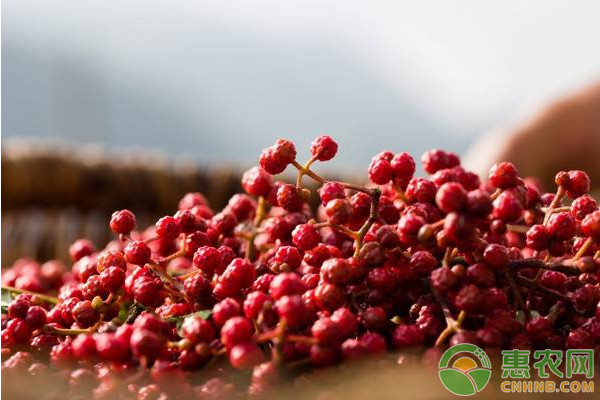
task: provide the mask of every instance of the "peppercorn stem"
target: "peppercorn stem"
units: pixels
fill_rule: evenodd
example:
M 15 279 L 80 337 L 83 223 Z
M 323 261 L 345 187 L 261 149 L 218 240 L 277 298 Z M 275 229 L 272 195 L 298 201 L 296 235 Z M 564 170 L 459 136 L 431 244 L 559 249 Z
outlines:
M 143 241 L 147 244 L 150 243 L 159 239 L 159 237 L 158 236 L 154 236 L 149 238 L 148 238 Z
M 315 180 L 321 184 L 323 184 L 327 181 L 321 177 L 317 174 L 313 172 L 310 168 L 306 168 L 294 160 L 291 164 L 299 171 L 297 177 L 297 187 L 301 187 L 301 181 L 303 176 L 306 175 L 310 177 Z
M 317 342 L 316 338 L 306 336 L 289 334 L 285 336 L 285 340 L 289 342 L 292 342 L 306 344 L 310 345 L 318 343 Z
M 446 340 L 450 334 L 454 333 L 460 330 L 463 322 L 466 317 L 466 312 L 463 310 L 461 310 L 456 320 L 450 317 L 446 317 L 447 326 L 438 337 L 435 343 L 435 346 L 438 347 L 442 345 Z
M 45 325 L 42 330 L 56 334 L 69 336 L 83 334 L 89 334 L 93 333 L 97 331 L 104 317 L 104 312 L 99 317 L 98 321 L 92 326 L 88 328 L 83 328 L 79 329 L 73 328 L 58 328 L 51 325 Z
M 529 229 L 529 227 L 524 225 L 508 224 L 506 226 L 507 230 L 511 232 L 525 234 Z
M 253 222 L 254 228 L 247 239 L 247 244 L 246 259 L 253 262 L 255 255 L 255 248 L 254 241 L 259 232 L 257 228 L 258 228 L 264 219 L 266 215 L 266 202 L 263 196 L 259 196 L 258 201 L 256 212 L 256 215 Z
M 513 260 L 508 262 L 508 269 L 513 270 L 517 270 L 527 268 L 543 270 L 549 270 L 561 272 L 570 275 L 579 275 L 580 271 L 576 267 L 572 265 L 567 265 L 565 260 L 562 264 L 549 264 L 544 261 L 534 258 L 528 258 L 526 259 Z
M 417 239 L 422 242 L 429 241 L 437 231 L 442 228 L 445 222 L 445 218 L 443 218 L 431 224 L 424 224 L 419 230 L 417 234 Z
M 166 273 L 160 265 L 152 261 L 151 260 L 148 264 L 151 268 L 159 277 L 164 284 L 165 284 L 165 288 L 168 294 L 174 297 L 178 298 L 182 298 L 187 300 L 184 295 L 180 291 L 181 286 L 179 281 Z
M 365 187 L 352 184 L 343 182 L 340 183 L 347 189 L 353 190 L 365 193 L 365 194 L 372 195 L 373 191 L 374 190 Z
M 530 289 L 538 290 L 546 294 L 551 295 L 564 300 L 571 300 L 568 296 L 561 293 L 545 287 L 539 284 L 533 280 L 519 276 L 515 279 L 521 284 L 522 284 Z
M 397 198 L 398 198 L 403 201 L 403 202 L 408 203 L 408 199 L 403 189 L 397 185 L 395 184 L 394 183 L 394 188 Z
M 356 234 L 355 243 L 355 250 L 354 257 L 357 258 L 359 254 L 363 244 L 364 238 L 367 233 L 373 224 L 376 220 L 378 216 L 379 201 L 381 192 L 378 188 L 374 188 L 371 193 L 371 203 L 370 212 L 369 216 L 367 220 Z
M 551 203 L 548 207 L 545 214 L 543 224 L 546 225 L 553 211 L 561 202 L 566 192 L 564 187 L 562 186 L 558 186 L 557 191 L 554 198 Z
M 516 283 L 511 271 L 507 269 L 505 272 L 505 276 L 513 294 L 520 308 L 524 311 L 527 322 L 531 320 L 531 313 L 528 307 L 527 308 L 520 292 L 520 289 Z
M 42 329 L 45 331 L 56 334 L 68 336 L 73 336 L 81 334 L 90 334 L 94 332 L 89 328 L 81 329 L 76 329 L 58 328 L 48 325 L 47 325 Z
M 594 240 L 592 237 L 588 237 L 581 247 L 577 252 L 574 257 L 574 260 L 577 260 L 583 256 L 594 242 Z
M 321 222 L 323 223 L 318 223 L 311 225 L 315 228 L 318 229 L 325 228 L 327 227 L 338 231 L 350 237 L 355 239 L 357 237 L 358 233 L 342 225 L 326 222 Z
M 275 329 L 270 331 L 262 333 L 255 338 L 256 342 L 261 343 L 269 341 L 274 339 L 278 334 L 278 331 L 279 330 Z
M 563 212 L 567 212 L 571 211 L 571 207 L 569 206 L 564 206 L 562 207 L 558 207 L 551 209 L 548 207 L 543 207 L 542 206 L 541 211 L 545 213 L 547 212 L 556 213 Z
M 167 263 L 175 259 L 183 256 L 187 254 L 187 253 L 183 247 L 182 245 L 182 248 L 178 251 L 170 255 L 165 257 L 160 260 L 160 263 Z
M 287 322 L 285 318 L 281 318 L 278 324 L 277 329 L 277 335 L 274 340 L 275 344 L 273 360 L 275 364 L 281 364 L 283 360 L 283 350 L 285 342 L 285 338 L 286 332 Z
M 59 303 L 59 298 L 42 294 L 36 292 L 23 289 L 20 289 L 13 287 L 2 285 L 1 288 L 2 290 L 6 290 L 10 292 L 21 294 L 29 294 L 35 296 L 37 296 L 44 301 L 48 303 L 55 304 Z
M 195 270 L 182 275 L 177 276 L 176 278 L 182 281 L 199 273 L 202 272 L 201 270 L 197 269 Z
M 491 200 L 495 200 L 502 192 L 502 189 L 499 189 L 499 188 L 495 190 L 490 196 Z

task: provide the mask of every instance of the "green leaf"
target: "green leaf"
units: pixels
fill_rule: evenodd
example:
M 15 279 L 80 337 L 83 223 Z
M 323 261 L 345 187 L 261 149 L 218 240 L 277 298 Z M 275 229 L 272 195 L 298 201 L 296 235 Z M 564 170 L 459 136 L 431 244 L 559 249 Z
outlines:
M 147 310 L 147 307 L 139 303 L 135 302 L 129 306 L 129 307 L 126 312 L 124 322 L 127 323 L 133 323 L 133 322 L 142 311 Z
M 194 316 L 197 316 L 205 320 L 209 318 L 212 314 L 212 310 L 202 310 L 198 311 L 188 314 L 180 316 L 176 316 L 164 318 L 165 321 L 170 322 L 176 322 L 176 329 L 179 335 L 183 337 L 181 330 L 182 325 L 186 318 Z
M 516 313 L 516 320 L 521 323 L 524 324 L 527 322 L 524 311 L 520 310 L 519 309 Z M 537 311 L 533 310 L 530 311 L 530 312 L 532 319 L 534 319 L 540 316 L 540 315 Z
M 7 314 L 8 312 L 8 306 L 12 300 L 13 298 L 13 293 L 8 290 L 3 288 L 1 291 L 1 313 L 3 314 Z

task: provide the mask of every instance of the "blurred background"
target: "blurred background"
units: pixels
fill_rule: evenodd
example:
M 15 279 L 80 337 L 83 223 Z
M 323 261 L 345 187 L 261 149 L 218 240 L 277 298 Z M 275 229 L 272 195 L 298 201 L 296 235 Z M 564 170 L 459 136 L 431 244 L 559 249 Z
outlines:
M 80 235 L 90 236 L 99 246 L 107 240 L 107 212 L 127 206 L 150 218 L 173 209 L 182 193 L 193 190 L 207 191 L 214 207 L 220 207 L 237 187 L 238 172 L 256 162 L 260 150 L 283 136 L 295 141 L 302 157 L 307 156 L 309 143 L 319 134 L 328 133 L 338 139 L 341 150 L 335 160 L 322 168 L 332 174 L 364 174 L 372 155 L 382 150 L 409 151 L 418 157 L 426 148 L 439 147 L 463 153 L 478 136 L 512 119 L 534 105 L 598 78 L 600 59 L 598 48 L 600 3 L 591 1 L 507 1 L 494 3 L 468 0 L 450 2 L 430 1 L 241 1 L 212 2 L 195 0 L 159 1 L 3 0 L 2 9 L 2 265 L 24 254 L 40 258 L 65 257 L 68 243 Z

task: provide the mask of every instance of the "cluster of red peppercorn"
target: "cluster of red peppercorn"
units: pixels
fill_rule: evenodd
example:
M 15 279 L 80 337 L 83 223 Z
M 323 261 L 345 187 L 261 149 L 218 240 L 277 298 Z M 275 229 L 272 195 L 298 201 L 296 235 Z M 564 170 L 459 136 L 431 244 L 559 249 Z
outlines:
M 371 185 L 365 187 L 322 179 L 312 168 L 313 164 L 334 158 L 338 144 L 327 135 L 312 142 L 310 160 L 301 165 L 293 142 L 281 139 L 261 153 L 259 165 L 243 174 L 242 184 L 246 194 L 234 195 L 222 211 L 215 213 L 200 193 L 184 195 L 174 216 L 160 217 L 155 226 L 137 232 L 135 215 L 126 209 L 113 213 L 109 226 L 119 237 L 98 252 L 88 240 L 77 240 L 69 250 L 75 264 L 68 271 L 56 260 L 41 265 L 24 259 L 2 273 L 3 292 L 12 298 L 3 306 L 2 329 L 3 373 L 26 370 L 33 376 L 54 373 L 67 378 L 70 390 L 86 390 L 98 397 L 111 397 L 120 384 L 131 397 L 142 399 L 187 395 L 195 391 L 202 399 L 228 395 L 241 390 L 229 381 L 222 359 L 233 369 L 249 371 L 245 390 L 254 395 L 262 393 L 295 367 L 313 368 L 380 354 L 392 349 L 427 348 L 437 350 L 465 341 L 489 348 L 600 348 L 600 213 L 597 202 L 587 193 L 591 184 L 585 171 L 560 172 L 556 177 L 557 193 L 544 193 L 535 182 L 520 178 L 514 165 L 505 161 L 492 166 L 487 183 L 463 168 L 457 155 L 436 149 L 423 154 L 422 163 L 430 178 L 415 177 L 415 160 L 407 153 L 382 152 L 373 158 L 368 170 Z M 318 182 L 321 205 L 314 215 L 306 201 L 314 194 L 302 186 L 304 176 Z M 291 165 L 298 171 L 295 185 L 272 178 Z M 189 371 L 214 369 L 199 383 Z

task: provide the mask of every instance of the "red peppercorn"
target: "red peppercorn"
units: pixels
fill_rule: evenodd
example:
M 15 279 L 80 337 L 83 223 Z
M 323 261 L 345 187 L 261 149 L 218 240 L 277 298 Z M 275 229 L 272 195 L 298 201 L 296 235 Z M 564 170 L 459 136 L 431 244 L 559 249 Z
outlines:
M 306 325 L 309 321 L 309 312 L 301 296 L 297 295 L 286 295 L 277 300 L 275 304 L 275 308 L 280 318 L 285 318 L 287 325 L 294 329 L 300 328 Z
M 183 337 L 189 340 L 193 343 L 199 343 L 201 342 L 208 343 L 214 339 L 215 335 L 215 331 L 212 325 L 209 321 L 205 320 L 198 316 L 190 316 L 185 319 L 181 326 Z
M 466 275 L 467 281 L 476 285 L 480 287 L 485 288 L 494 286 L 496 282 L 495 279 L 494 271 L 483 263 L 475 263 L 467 268 Z
M 475 217 L 483 217 L 488 215 L 493 209 L 491 197 L 485 191 L 479 190 L 473 190 L 467 193 L 466 209 L 467 213 Z
M 315 139 L 311 144 L 310 149 L 311 155 L 320 161 L 327 161 L 331 159 L 336 155 L 338 148 L 338 144 L 331 137 L 327 135 L 323 135 Z
M 483 254 L 485 263 L 495 269 L 503 269 L 506 265 L 508 261 L 508 250 L 505 246 L 497 244 L 489 244 L 485 249 Z
M 130 338 L 130 347 L 133 354 L 137 359 L 144 357 L 151 361 L 155 360 L 159 355 L 162 349 L 162 339 L 154 332 L 138 328 L 134 330 Z
M 206 276 L 211 277 L 216 271 L 220 269 L 221 261 L 221 255 L 219 251 L 215 248 L 211 246 L 202 246 L 194 253 L 193 262 L 195 267 L 204 272 Z
M 185 194 L 181 199 L 178 205 L 178 210 L 187 210 L 192 209 L 197 206 L 208 206 L 209 204 L 207 200 L 203 194 L 198 192 L 191 192 Z
M 577 225 L 576 221 L 570 213 L 564 212 L 552 214 L 549 219 L 547 225 L 549 235 L 553 237 L 553 239 L 561 241 L 568 240 L 572 238 L 576 234 Z
M 302 209 L 303 201 L 298 189 L 294 185 L 290 184 L 284 184 L 279 187 L 277 194 L 277 204 L 281 207 L 288 211 L 293 212 Z
M 369 354 L 381 353 L 385 352 L 387 348 L 385 338 L 379 334 L 374 332 L 365 332 L 359 339 L 360 343 L 365 349 Z
M 222 211 L 214 216 L 211 220 L 211 227 L 215 230 L 217 234 L 222 234 L 226 235 L 232 232 L 237 224 L 237 219 L 233 213 L 226 211 Z
M 272 304 L 272 300 L 270 296 L 261 291 L 253 291 L 247 295 L 245 300 L 243 304 L 244 314 L 248 319 L 257 319 L 260 313 L 264 308 L 266 304 Z
M 20 318 L 16 318 L 9 321 L 6 328 L 9 338 L 14 342 L 18 344 L 23 344 L 28 342 L 31 336 L 32 332 L 31 328 L 25 321 Z
M 269 194 L 273 186 L 272 176 L 263 169 L 259 167 L 253 167 L 244 173 L 242 177 L 242 186 L 247 193 L 255 196 L 259 196 L 268 197 Z
M 333 364 L 337 362 L 340 356 L 338 348 L 327 346 L 316 345 L 311 345 L 310 352 L 310 361 L 312 365 L 320 367 L 324 367 Z
M 392 168 L 389 161 L 381 158 L 374 158 L 371 162 L 368 170 L 369 178 L 372 182 L 376 184 L 383 185 L 389 182 L 392 178 Z
M 482 298 L 480 289 L 476 285 L 470 284 L 463 287 L 458 293 L 455 300 L 456 307 L 469 313 L 476 312 L 480 307 L 482 302 Z
M 33 330 L 40 329 L 45 325 L 46 321 L 46 311 L 42 307 L 38 306 L 31 306 L 27 311 L 25 318 L 25 321 L 29 327 Z
M 453 153 L 442 151 L 443 150 L 434 149 L 426 152 L 422 155 L 421 160 L 425 171 L 430 174 L 433 174 L 439 170 L 447 168 L 451 168 L 460 165 L 460 159 Z
M 311 332 L 313 337 L 322 345 L 330 345 L 338 343 L 342 340 L 342 337 L 338 325 L 328 317 L 323 317 L 314 322 L 311 328 Z
M 127 268 L 127 263 L 124 255 L 121 251 L 115 250 L 108 250 L 102 252 L 98 255 L 97 262 L 97 271 L 101 272 L 108 267 L 113 266 L 126 270 Z
M 72 347 L 73 354 L 77 359 L 86 361 L 90 361 L 94 359 L 97 354 L 96 347 L 96 342 L 92 336 L 84 334 L 80 334 L 73 340 Z
M 352 208 L 349 202 L 345 199 L 335 199 L 328 202 L 325 211 L 329 222 L 333 224 L 342 225 L 346 224 L 352 216 Z
M 256 344 L 249 342 L 236 344 L 229 352 L 229 360 L 231 364 L 234 368 L 241 369 L 249 369 L 259 364 L 264 361 L 265 357 L 262 351 L 258 348 Z
M 592 238 L 596 241 L 600 241 L 600 211 L 595 211 L 585 216 L 581 223 L 581 230 L 584 235 Z
M 261 167 L 266 171 L 272 175 L 281 173 L 291 163 L 296 159 L 296 150 L 294 145 L 291 141 L 283 139 L 279 139 L 274 146 L 269 147 L 262 152 L 259 159 Z
M 527 231 L 526 235 L 526 239 L 527 247 L 539 251 L 544 250 L 548 247 L 550 240 L 550 235 L 546 226 L 542 225 L 534 225 Z
M 136 216 L 130 211 L 126 209 L 122 210 L 113 212 L 110 222 L 110 227 L 112 231 L 118 234 L 127 234 L 135 228 L 136 224 Z
M 23 297 L 15 299 L 9 303 L 8 308 L 8 317 L 11 319 L 20 318 L 24 319 L 28 311 L 31 306 L 31 300 Z
M 135 300 L 143 305 L 148 306 L 153 306 L 160 303 L 163 298 L 161 294 L 163 287 L 159 279 L 146 276 L 144 276 L 135 281 L 133 289 L 133 295 Z
M 584 218 L 587 215 L 597 210 L 598 210 L 598 204 L 595 199 L 588 195 L 582 195 L 574 200 L 571 205 L 571 212 L 574 217 L 580 220 Z
M 226 208 L 233 213 L 238 221 L 244 221 L 249 219 L 254 216 L 257 205 L 256 201 L 248 195 L 242 194 L 234 194 L 230 199 Z
M 343 291 L 338 286 L 328 283 L 323 283 L 318 285 L 315 289 L 315 299 L 320 307 L 326 310 L 334 310 L 342 306 L 346 299 Z
M 435 257 L 428 251 L 419 251 L 414 253 L 411 257 L 410 261 L 410 265 L 414 273 L 419 276 L 427 276 L 435 269 L 437 265 L 437 261 Z
M 408 184 L 405 193 L 409 201 L 414 202 L 423 202 L 421 203 L 434 202 L 437 190 L 433 182 L 423 178 L 412 178 Z
M 328 204 L 329 201 L 336 199 L 345 199 L 346 197 L 345 189 L 344 185 L 338 182 L 332 182 L 326 182 L 319 190 L 319 196 L 321 197 L 322 203 L 324 206 Z
M 115 292 L 119 290 L 124 284 L 126 275 L 124 270 L 116 266 L 112 266 L 103 270 L 100 275 L 100 283 L 103 290 L 107 292 Z
M 436 194 L 436 203 L 441 210 L 447 213 L 459 211 L 464 207 L 467 201 L 467 192 L 459 183 L 449 182 L 442 185 L 438 190 Z
M 179 235 L 180 231 L 179 225 L 177 221 L 174 217 L 166 216 L 159 219 L 155 225 L 156 233 L 161 239 L 167 240 L 171 240 L 175 239 Z
M 394 177 L 396 179 L 407 183 L 413 176 L 415 172 L 416 167 L 415 162 L 412 156 L 408 152 L 404 152 L 395 155 L 390 162 Z
M 103 333 L 96 336 L 96 347 L 98 355 L 104 360 L 116 362 L 122 362 L 127 359 L 129 351 L 129 343 L 122 338 L 118 337 L 113 333 Z
M 414 325 L 407 325 L 403 324 L 396 327 L 393 334 L 393 341 L 395 346 L 400 348 L 405 347 L 411 347 L 418 346 L 422 344 L 424 340 L 424 335 L 418 327 Z
M 72 244 L 69 248 L 69 254 L 74 261 L 77 261 L 86 256 L 93 254 L 95 250 L 93 243 L 89 240 L 85 239 L 79 239 Z
M 250 341 L 254 331 L 251 321 L 241 316 L 236 316 L 227 320 L 221 329 L 221 342 L 229 348 L 235 345 L 241 343 Z
M 295 247 L 289 246 L 282 246 L 277 249 L 273 258 L 272 259 L 273 262 L 281 264 L 286 263 L 292 270 L 296 270 L 299 267 L 302 260 L 302 255 L 299 250 Z
M 523 210 L 523 206 L 516 197 L 512 194 L 508 192 L 503 192 L 494 200 L 493 205 L 493 217 L 502 220 L 506 222 L 516 222 L 521 216 Z
M 80 326 L 85 327 L 89 327 L 93 325 L 98 321 L 99 317 L 99 313 L 94 308 L 91 301 L 85 300 L 78 303 L 73 307 L 72 312 L 74 318 Z
M 292 238 L 294 245 L 295 245 L 302 250 L 305 251 L 311 250 L 321 242 L 321 237 L 319 233 L 312 225 L 306 224 L 299 224 L 292 232 Z
M 277 300 L 285 296 L 296 295 L 300 295 L 306 291 L 306 286 L 298 274 L 294 273 L 282 273 L 275 276 L 270 285 L 269 294 L 273 299 Z
M 227 298 L 214 305 L 212 312 L 212 316 L 216 326 L 220 328 L 228 319 L 234 316 L 242 315 L 242 307 L 237 301 L 232 298 Z
M 500 162 L 493 165 L 489 173 L 489 181 L 492 186 L 496 188 L 505 189 L 516 186 L 519 181 L 518 171 L 516 167 L 512 163 L 508 162 Z
M 150 261 L 151 254 L 151 250 L 145 242 L 139 241 L 133 241 L 128 243 L 126 247 L 124 252 L 127 262 L 137 265 L 143 265 Z
M 354 336 L 358 327 L 358 319 L 354 313 L 349 309 L 345 307 L 341 307 L 334 311 L 331 315 L 331 320 L 337 323 L 341 334 L 343 338 Z
M 440 292 L 444 293 L 451 289 L 457 282 L 457 278 L 451 269 L 446 267 L 444 267 L 433 270 L 430 275 L 431 283 L 434 288 Z
M 586 172 L 578 170 L 572 170 L 568 172 L 568 178 L 564 185 L 568 196 L 573 199 L 581 196 L 589 192 L 590 188 L 591 181 L 588 174 Z

